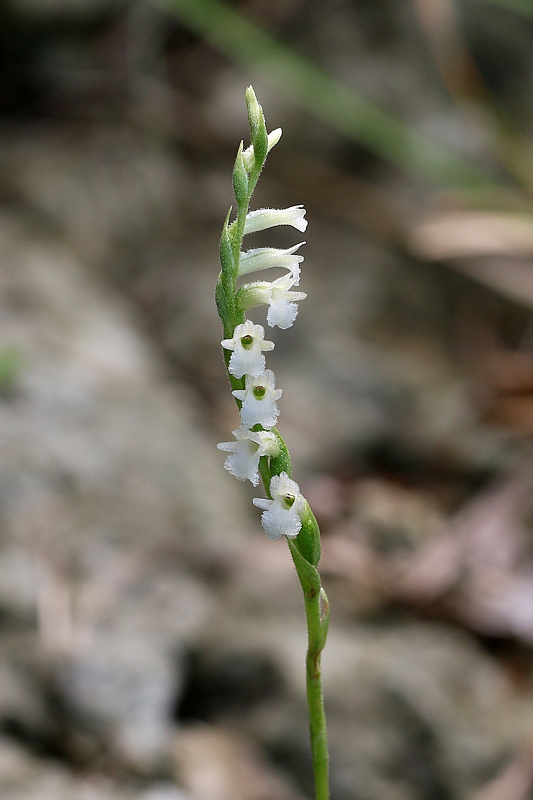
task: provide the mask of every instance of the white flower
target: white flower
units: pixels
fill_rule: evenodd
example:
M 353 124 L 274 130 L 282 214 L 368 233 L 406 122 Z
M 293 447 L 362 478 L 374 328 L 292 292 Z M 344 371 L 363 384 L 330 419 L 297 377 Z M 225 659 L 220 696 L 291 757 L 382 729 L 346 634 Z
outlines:
M 298 313 L 298 307 L 295 302 L 307 298 L 307 293 L 290 291 L 297 282 L 291 274 L 287 273 L 273 282 L 255 282 L 242 286 L 238 293 L 237 300 L 239 308 L 244 311 L 254 306 L 266 303 L 269 307 L 267 314 L 267 322 L 269 326 L 284 329 L 291 327 Z
M 254 325 L 251 320 L 246 320 L 243 324 L 237 325 L 231 339 L 224 339 L 221 343 L 223 348 L 233 351 L 229 363 L 229 372 L 236 377 L 240 378 L 247 374 L 257 376 L 263 373 L 265 369 L 265 358 L 262 351 L 271 351 L 275 346 L 273 342 L 264 340 L 265 332 L 261 325 Z
M 264 428 L 271 428 L 275 425 L 280 412 L 276 401 L 282 396 L 282 390 L 275 388 L 275 376 L 273 371 L 267 369 L 262 375 L 256 376 L 247 375 L 245 379 L 245 390 L 235 390 L 231 393 L 238 399 L 242 401 L 241 414 L 241 421 L 243 426 L 249 428 L 259 424 Z
M 255 158 L 253 145 L 251 145 L 243 151 L 243 156 L 246 169 L 250 172 L 254 166 Z M 268 134 L 268 140 L 267 155 L 273 147 L 278 143 L 282 135 L 282 128 L 277 128 Z
M 254 248 L 240 254 L 238 274 L 239 276 L 264 269 L 274 267 L 287 268 L 295 278 L 294 283 L 298 285 L 300 272 L 299 263 L 303 261 L 304 257 L 300 255 L 295 255 L 295 251 L 306 242 L 301 242 L 288 249 L 282 249 L 266 247 L 264 248 Z
M 258 469 L 260 456 L 273 456 L 277 454 L 279 447 L 275 434 L 269 431 L 260 431 L 254 432 L 242 427 L 232 432 L 237 441 L 220 443 L 217 445 L 218 449 L 230 453 L 226 459 L 224 465 L 227 470 L 240 481 L 250 480 L 253 485 L 257 486 L 259 482 L 259 476 Z
M 253 498 L 254 506 L 264 510 L 260 520 L 269 539 L 277 539 L 284 535 L 291 539 L 297 536 L 302 526 L 300 515 L 304 507 L 305 500 L 300 492 L 300 486 L 288 477 L 287 473 L 283 472 L 278 476 L 271 477 L 270 492 L 273 499 Z
M 265 208 L 252 211 L 247 214 L 244 230 L 244 234 L 252 233 L 281 225 L 290 225 L 300 231 L 305 233 L 308 223 L 305 217 L 306 210 L 302 205 L 298 205 L 284 209 L 275 209 Z

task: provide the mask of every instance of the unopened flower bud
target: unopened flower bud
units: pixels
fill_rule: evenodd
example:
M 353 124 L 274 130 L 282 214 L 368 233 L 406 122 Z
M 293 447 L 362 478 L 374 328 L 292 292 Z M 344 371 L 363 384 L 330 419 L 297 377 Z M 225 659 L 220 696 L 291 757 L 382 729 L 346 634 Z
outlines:
M 301 205 L 281 209 L 272 209 L 266 208 L 252 211 L 247 214 L 244 230 L 244 234 L 252 233 L 281 225 L 289 225 L 304 233 L 308 224 L 305 218 L 305 208 Z
M 276 267 L 288 269 L 292 275 L 296 277 L 295 283 L 298 284 L 300 271 L 299 264 L 304 260 L 304 256 L 294 254 L 306 242 L 301 242 L 287 249 L 272 248 L 268 247 L 258 248 L 253 248 L 245 252 L 241 253 L 239 262 L 238 275 L 240 276 L 265 269 Z
M 243 158 L 245 166 L 248 172 L 251 172 L 255 164 L 254 146 L 251 145 L 243 151 Z M 282 128 L 277 128 L 268 134 L 267 147 L 267 155 L 273 147 L 278 143 L 282 135 Z

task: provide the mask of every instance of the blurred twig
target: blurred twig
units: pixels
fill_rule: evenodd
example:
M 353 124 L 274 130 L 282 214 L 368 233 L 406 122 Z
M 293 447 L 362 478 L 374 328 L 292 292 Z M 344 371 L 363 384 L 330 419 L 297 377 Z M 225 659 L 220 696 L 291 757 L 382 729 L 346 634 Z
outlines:
M 498 187 L 496 180 L 483 170 L 465 161 L 442 146 L 420 134 L 333 79 L 308 60 L 277 40 L 219 0 L 158 0 L 160 4 L 178 16 L 182 22 L 234 60 L 261 71 L 261 77 L 275 81 L 281 89 L 288 92 L 311 113 L 327 122 L 347 137 L 401 167 L 447 188 L 489 190 Z

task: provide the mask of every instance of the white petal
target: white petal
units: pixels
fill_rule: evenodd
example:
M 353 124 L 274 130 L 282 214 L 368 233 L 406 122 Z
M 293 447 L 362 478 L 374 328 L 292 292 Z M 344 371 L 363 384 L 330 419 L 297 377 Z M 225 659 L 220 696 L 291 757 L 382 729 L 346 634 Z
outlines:
M 282 135 L 282 128 L 277 128 L 268 134 L 268 148 L 267 152 L 269 152 L 279 141 Z
M 278 327 L 281 329 L 287 329 L 291 327 L 297 317 L 298 311 L 298 306 L 294 303 L 289 302 L 283 298 L 270 304 L 267 314 L 267 322 L 270 327 Z
M 253 145 L 251 145 L 243 151 L 243 155 L 245 166 L 249 172 L 253 168 L 255 159 Z M 267 154 L 279 141 L 282 134 L 282 128 L 277 128 L 268 134 Z
M 244 443 L 239 443 L 237 451 L 226 458 L 224 465 L 229 472 L 240 481 L 250 480 L 253 486 L 257 486 L 259 482 L 259 475 L 258 470 L 259 460 L 259 456 L 257 447 L 253 446 L 253 450 Z
M 292 508 L 288 510 L 280 507 L 277 503 L 273 503 L 268 510 L 264 511 L 261 518 L 261 522 L 269 539 L 277 539 L 284 535 L 289 538 L 293 538 L 297 536 L 301 528 L 302 524 L 300 517 Z
M 252 348 L 248 350 L 241 348 L 232 353 L 229 364 L 229 372 L 239 379 L 246 375 L 257 376 L 264 372 L 266 364 L 265 358 L 262 354 L 261 350 L 258 345 L 256 349 Z
M 263 338 L 265 332 L 261 325 L 255 325 L 252 320 L 246 319 L 243 323 L 236 326 L 233 336 L 235 340 L 244 336 L 251 336 L 254 338 Z
M 224 443 L 219 443 L 217 444 L 217 448 L 222 451 L 233 453 L 236 451 L 238 444 L 237 442 L 222 442 Z
M 280 412 L 278 407 L 274 399 L 266 396 L 259 400 L 253 396 L 252 392 L 248 392 L 241 408 L 241 420 L 243 425 L 247 427 L 252 427 L 258 423 L 267 429 L 275 426 Z
M 272 477 L 270 488 L 271 496 L 283 496 L 286 494 L 291 494 L 297 497 L 301 494 L 299 485 L 295 481 L 288 477 L 287 472 L 281 472 L 280 474 Z
M 257 507 L 263 510 L 265 510 L 269 509 L 273 502 L 272 500 L 261 498 L 253 498 L 253 504 Z

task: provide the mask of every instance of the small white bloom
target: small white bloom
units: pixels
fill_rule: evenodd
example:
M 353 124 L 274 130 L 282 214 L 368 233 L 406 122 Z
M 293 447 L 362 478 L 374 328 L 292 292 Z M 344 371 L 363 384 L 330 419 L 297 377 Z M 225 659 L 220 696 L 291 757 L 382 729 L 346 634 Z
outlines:
M 254 506 L 264 510 L 260 520 L 269 539 L 277 539 L 284 535 L 291 539 L 297 536 L 302 526 L 300 515 L 304 507 L 305 500 L 300 492 L 300 486 L 288 477 L 287 473 L 283 472 L 278 476 L 273 476 L 270 485 L 270 492 L 273 499 L 253 498 Z
M 301 242 L 288 249 L 282 249 L 266 247 L 264 248 L 254 248 L 240 254 L 238 274 L 239 276 L 264 269 L 275 267 L 286 268 L 294 278 L 294 283 L 298 285 L 300 272 L 299 263 L 303 261 L 304 257 L 300 255 L 295 255 L 295 251 L 306 242 Z
M 290 225 L 301 232 L 305 232 L 308 223 L 305 217 L 305 208 L 301 205 L 295 206 L 283 209 L 275 209 L 265 208 L 252 211 L 247 214 L 244 230 L 244 234 L 252 233 L 281 225 Z
M 243 324 L 237 325 L 231 339 L 224 339 L 221 343 L 223 348 L 233 351 L 229 363 L 229 372 L 238 378 L 248 375 L 257 376 L 263 373 L 265 369 L 265 358 L 262 351 L 271 351 L 275 346 L 273 342 L 264 340 L 265 332 L 261 325 L 256 325 L 250 320 L 246 320 Z
M 277 400 L 282 396 L 282 390 L 275 388 L 275 375 L 273 371 L 267 369 L 263 374 L 256 376 L 245 375 L 245 390 L 235 390 L 231 393 L 238 399 L 242 401 L 241 412 L 241 422 L 244 427 L 249 428 L 259 424 L 264 428 L 271 428 L 275 425 L 280 412 L 277 405 Z
M 240 481 L 250 480 L 253 485 L 257 486 L 259 482 L 259 474 L 258 469 L 260 456 L 273 456 L 277 454 L 279 447 L 275 434 L 270 431 L 260 431 L 254 432 L 242 427 L 232 432 L 237 441 L 220 443 L 217 445 L 218 449 L 230 453 L 226 459 L 224 465 L 227 470 Z
M 246 169 L 250 172 L 253 168 L 255 159 L 253 145 L 251 145 L 243 151 L 243 156 Z M 282 135 L 282 128 L 277 128 L 268 134 L 268 143 L 267 154 L 278 143 Z
M 269 307 L 267 314 L 267 322 L 269 326 L 284 329 L 291 327 L 298 313 L 296 302 L 307 297 L 306 293 L 291 291 L 292 286 L 296 283 L 292 274 L 288 273 L 272 282 L 254 282 L 243 286 L 238 292 L 238 302 L 240 309 L 244 311 L 252 307 L 266 303 Z

